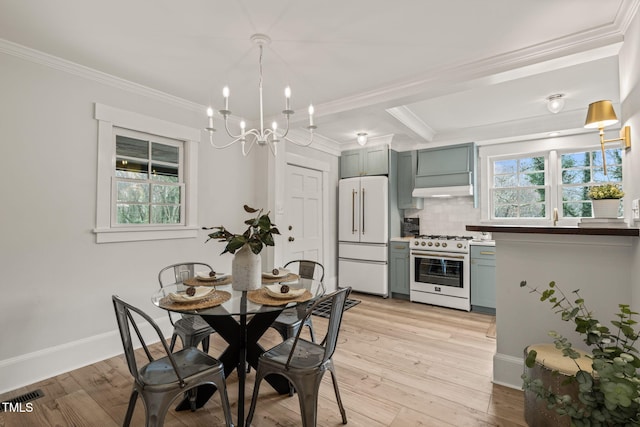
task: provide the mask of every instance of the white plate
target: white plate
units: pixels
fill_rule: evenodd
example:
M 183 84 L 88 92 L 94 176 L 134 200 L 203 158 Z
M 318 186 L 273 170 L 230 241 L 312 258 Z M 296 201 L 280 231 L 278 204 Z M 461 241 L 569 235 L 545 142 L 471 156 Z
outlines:
M 210 296 L 210 294 L 215 293 L 215 289 L 211 289 L 210 287 L 194 287 L 196 293 L 192 296 L 187 295 L 185 291 L 181 291 L 177 293 L 171 293 L 167 296 L 174 302 L 193 302 L 201 300 L 206 298 Z
M 280 268 L 279 270 L 279 274 L 274 274 L 271 272 L 264 272 L 262 273 L 263 277 L 270 278 L 279 278 L 286 277 L 289 273 L 290 275 L 290 270 Z
M 295 298 L 304 294 L 305 290 L 304 288 L 294 288 L 290 287 L 288 293 L 281 293 L 281 287 L 285 285 L 276 284 L 268 285 L 264 286 L 269 296 L 276 298 L 284 299 L 288 299 Z
M 210 276 L 208 271 L 202 271 L 196 273 L 196 277 L 198 280 L 205 281 L 212 281 L 221 280 L 228 277 L 229 275 L 230 274 L 216 272 L 215 278 Z

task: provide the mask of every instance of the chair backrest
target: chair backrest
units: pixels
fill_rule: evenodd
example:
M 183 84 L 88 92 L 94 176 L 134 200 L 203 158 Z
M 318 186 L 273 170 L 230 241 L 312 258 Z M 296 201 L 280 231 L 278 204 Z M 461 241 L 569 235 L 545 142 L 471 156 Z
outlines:
M 198 271 L 214 271 L 212 267 L 206 263 L 196 262 L 184 262 L 182 263 L 172 264 L 160 270 L 158 274 L 158 280 L 161 288 L 165 285 L 176 283 L 181 283 L 185 280 L 194 277 Z
M 326 295 L 318 299 L 308 309 L 304 320 L 311 316 L 315 307 L 327 301 L 331 301 L 331 308 L 326 335 L 321 344 L 325 349 L 322 364 L 331 358 L 335 351 L 339 332 L 347 298 L 351 291 L 351 287 L 346 287 Z M 295 352 L 296 346 L 303 328 L 299 328 L 297 334 L 287 361 L 286 366 L 288 367 Z
M 139 382 L 141 381 L 134 351 L 134 347 L 132 335 L 132 330 L 134 331 L 150 363 L 154 359 L 149 350 L 145 340 L 141 333 L 136 320 L 136 316 L 151 325 L 157 334 L 173 367 L 180 384 L 185 384 L 178 371 L 176 363 L 168 347 L 165 339 L 160 329 L 150 316 L 139 309 L 125 302 L 116 295 L 112 295 L 112 299 L 125 355 L 129 370 L 132 376 Z
M 318 262 L 310 260 L 294 260 L 286 263 L 283 268 L 285 268 L 294 263 L 298 263 L 298 273 L 300 277 L 307 279 L 316 279 L 323 283 L 324 277 L 324 268 L 322 264 Z

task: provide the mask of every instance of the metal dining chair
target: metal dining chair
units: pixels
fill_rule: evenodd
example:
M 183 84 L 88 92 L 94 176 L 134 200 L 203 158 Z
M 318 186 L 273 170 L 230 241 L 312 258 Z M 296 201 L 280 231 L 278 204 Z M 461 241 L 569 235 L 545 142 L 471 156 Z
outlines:
M 204 353 L 208 353 L 210 342 L 210 335 L 214 333 L 214 329 L 199 316 L 189 315 L 185 314 L 181 316 L 175 313 L 169 311 L 168 314 L 174 329 L 171 339 L 170 350 L 173 351 L 178 336 L 180 337 L 184 347 L 197 347 L 201 342 Z M 194 262 L 184 262 L 170 265 L 162 269 L 158 275 L 158 279 L 161 289 L 165 284 L 181 283 L 185 280 L 195 277 L 197 271 L 214 271 L 210 265 L 204 263 Z
M 317 422 L 317 406 L 319 387 L 325 371 L 331 371 L 333 385 L 343 424 L 347 423 L 346 414 L 340 397 L 337 380 L 332 358 L 336 348 L 337 340 L 346 301 L 352 288 L 348 287 L 338 290 L 319 299 L 307 310 L 306 317 L 311 316 L 313 310 L 318 304 L 328 301 L 332 303 L 326 336 L 320 344 L 314 343 L 300 338 L 300 328 L 295 337 L 288 339 L 262 354 L 259 359 L 251 405 L 246 422 L 247 427 L 251 425 L 258 398 L 260 383 L 265 376 L 273 374 L 281 375 L 288 379 L 298 393 L 303 427 L 315 427 Z
M 233 426 L 227 392 L 223 366 L 221 362 L 194 347 L 187 347 L 175 353 L 171 352 L 161 331 L 153 319 L 141 310 L 125 302 L 114 294 L 112 298 L 125 355 L 129 370 L 134 379 L 133 389 L 130 396 L 129 403 L 123 426 L 129 426 L 138 396 L 142 398 L 145 409 L 145 426 L 162 426 L 169 407 L 175 398 L 188 392 L 191 409 L 195 411 L 197 394 L 195 392 L 196 387 L 206 385 L 217 387 L 220 397 L 226 425 Z M 162 344 L 166 356 L 154 360 L 136 322 L 148 323 L 155 331 Z M 133 345 L 132 329 L 141 344 L 148 359 L 148 363 L 140 367 L 137 363 Z
M 294 308 L 286 309 L 282 312 L 274 322 L 271 327 L 277 331 L 281 336 L 283 341 L 296 335 L 299 329 L 303 326 L 307 326 L 309 331 L 312 342 L 315 342 L 315 336 L 311 317 L 305 318 L 306 306 L 301 304 Z M 298 264 L 298 274 L 301 278 L 312 279 L 316 279 L 323 283 L 324 277 L 324 268 L 322 264 L 318 262 L 309 260 L 294 260 L 285 264 L 284 268 L 294 264 Z

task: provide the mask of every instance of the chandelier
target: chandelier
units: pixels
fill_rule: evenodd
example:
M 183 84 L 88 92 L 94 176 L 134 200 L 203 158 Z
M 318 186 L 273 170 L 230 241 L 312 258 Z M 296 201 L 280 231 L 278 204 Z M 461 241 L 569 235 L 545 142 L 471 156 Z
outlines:
M 290 107 L 291 90 L 288 85 L 285 89 L 285 108 L 282 112 L 286 120 L 286 126 L 281 132 L 276 121 L 272 122 L 271 128 L 265 128 L 264 123 L 263 96 L 263 74 L 262 61 L 264 45 L 269 44 L 271 40 L 266 34 L 254 34 L 249 39 L 259 46 L 259 101 L 260 123 L 259 128 L 246 129 L 246 124 L 245 120 L 240 120 L 240 132 L 236 135 L 230 130 L 228 120 L 232 113 L 229 109 L 229 102 L 230 92 L 227 86 L 223 87 L 224 109 L 218 112 L 223 115 L 226 133 L 234 140 L 224 145 L 216 145 L 213 140 L 213 134 L 216 130 L 213 126 L 213 110 L 210 106 L 207 110 L 208 126 L 204 129 L 209 131 L 210 143 L 215 149 L 225 149 L 238 142 L 241 142 L 243 156 L 247 156 L 255 144 L 268 147 L 273 155 L 277 156 L 277 143 L 284 139 L 300 146 L 309 146 L 313 140 L 314 131 L 317 127 L 313 121 L 314 107 L 310 104 L 308 108 L 309 123 L 306 127 L 310 134 L 308 142 L 301 143 L 287 137 L 289 130 L 289 119 L 294 112 Z M 247 140 L 250 141 L 247 149 Z

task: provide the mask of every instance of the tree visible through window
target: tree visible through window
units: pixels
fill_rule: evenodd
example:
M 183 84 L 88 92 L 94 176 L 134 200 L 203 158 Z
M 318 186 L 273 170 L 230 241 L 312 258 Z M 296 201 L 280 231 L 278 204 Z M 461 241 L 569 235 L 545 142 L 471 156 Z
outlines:
M 546 213 L 545 164 L 545 158 L 541 156 L 500 160 L 493 161 L 493 215 L 497 218 L 544 218 Z
M 170 142 L 166 141 L 157 142 L 150 138 L 131 137 L 118 132 L 116 136 L 116 157 L 114 185 L 115 201 L 115 217 L 117 225 L 130 224 L 182 224 L 183 196 L 183 187 L 181 169 L 182 148 L 180 141 Z
M 602 154 L 600 150 L 561 154 L 561 171 L 562 181 L 561 185 L 562 205 L 562 216 L 567 217 L 592 217 L 592 204 L 588 197 L 589 187 L 608 183 L 622 183 L 622 154 L 620 148 L 605 149 L 605 157 L 607 168 L 607 175 L 604 175 Z M 622 203 L 618 214 L 622 215 Z

